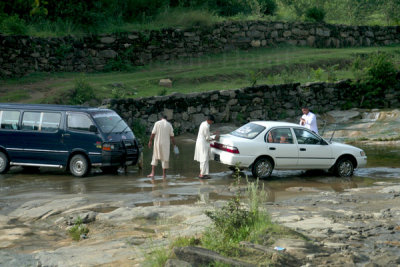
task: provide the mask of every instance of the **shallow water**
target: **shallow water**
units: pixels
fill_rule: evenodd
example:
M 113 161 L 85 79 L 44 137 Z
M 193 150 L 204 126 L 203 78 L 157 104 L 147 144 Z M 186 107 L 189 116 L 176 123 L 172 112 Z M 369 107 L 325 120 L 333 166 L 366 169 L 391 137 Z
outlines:
M 128 172 L 114 175 L 102 174 L 100 170 L 93 170 L 92 174 L 85 178 L 76 178 L 69 174 L 58 170 L 44 169 L 36 173 L 25 173 L 19 168 L 12 169 L 9 173 L 0 176 L 0 212 L 30 200 L 50 198 L 63 194 L 91 196 L 92 201 L 107 200 L 129 199 L 130 205 L 167 205 L 200 202 L 206 202 L 229 198 L 234 193 L 230 192 L 229 187 L 235 180 L 232 176 L 232 172 L 225 166 L 216 162 L 210 161 L 211 180 L 198 180 L 199 164 L 193 160 L 194 142 L 187 139 L 178 139 L 180 154 L 171 156 L 170 168 L 165 182 L 161 176 L 156 176 L 153 184 L 146 176 L 150 171 L 151 152 L 147 147 L 144 151 L 144 164 L 143 169 L 132 167 L 128 168 Z M 346 189 L 370 186 L 377 182 L 397 182 L 400 177 L 400 147 L 380 146 L 364 146 L 368 159 L 367 168 L 356 170 L 354 176 L 350 178 L 339 178 L 325 172 L 283 171 L 274 171 L 270 179 L 260 181 L 268 193 L 268 200 L 273 201 L 285 199 L 302 194 L 312 194 L 324 191 L 333 191 L 340 192 Z M 255 181 L 249 171 L 243 171 L 242 178 L 248 177 L 249 181 Z M 156 175 L 161 175 L 162 167 L 158 166 Z

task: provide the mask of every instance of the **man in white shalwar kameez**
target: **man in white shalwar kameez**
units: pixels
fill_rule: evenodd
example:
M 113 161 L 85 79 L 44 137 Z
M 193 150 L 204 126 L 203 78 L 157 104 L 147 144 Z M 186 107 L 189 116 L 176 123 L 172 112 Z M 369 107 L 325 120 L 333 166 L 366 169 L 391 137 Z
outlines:
M 300 120 L 300 125 L 302 125 L 309 129 L 318 134 L 318 130 L 317 123 L 316 115 L 310 111 L 308 107 L 303 107 L 302 110 L 303 115 L 302 116 Z
M 206 121 L 202 122 L 199 128 L 198 136 L 196 142 L 195 152 L 194 156 L 194 160 L 200 162 L 200 171 L 199 178 L 208 178 L 209 176 L 209 169 L 210 147 L 210 143 L 211 139 L 210 134 L 210 126 L 214 121 L 214 117 L 211 115 L 209 115 Z
M 161 161 L 163 172 L 163 178 L 166 179 L 166 171 L 169 167 L 170 146 L 170 142 L 172 142 L 174 146 L 175 144 L 174 134 L 172 125 L 167 121 L 165 116 L 161 116 L 163 118 L 155 123 L 149 141 L 148 146 L 150 149 L 152 145 L 152 141 L 154 138 L 153 155 L 151 164 L 152 166 L 152 170 L 148 177 L 154 178 L 155 172 L 155 168 L 159 160 Z

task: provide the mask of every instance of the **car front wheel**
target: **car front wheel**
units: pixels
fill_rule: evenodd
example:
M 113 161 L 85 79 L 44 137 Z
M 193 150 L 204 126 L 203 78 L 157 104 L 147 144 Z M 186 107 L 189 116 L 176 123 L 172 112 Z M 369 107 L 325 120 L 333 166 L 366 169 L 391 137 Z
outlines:
M 354 170 L 354 166 L 352 161 L 348 158 L 345 158 L 341 159 L 337 162 L 335 171 L 337 176 L 342 177 L 349 177 L 353 175 Z
M 79 155 L 74 155 L 71 159 L 69 166 L 70 171 L 74 176 L 78 177 L 82 177 L 86 176 L 89 171 L 90 168 L 89 167 L 88 161 L 85 157 L 85 156 L 78 154 Z
M 261 158 L 257 160 L 256 160 L 254 164 L 253 163 L 252 171 L 253 177 L 263 179 L 268 178 L 271 174 L 273 170 L 273 165 L 271 161 L 267 158 Z

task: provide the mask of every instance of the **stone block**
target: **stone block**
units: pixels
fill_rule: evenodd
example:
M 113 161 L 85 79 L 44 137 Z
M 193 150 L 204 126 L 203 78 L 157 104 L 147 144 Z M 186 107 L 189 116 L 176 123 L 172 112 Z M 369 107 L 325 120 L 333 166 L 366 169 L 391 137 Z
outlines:
M 172 81 L 169 79 L 161 79 L 159 82 L 159 86 L 171 88 L 172 86 Z

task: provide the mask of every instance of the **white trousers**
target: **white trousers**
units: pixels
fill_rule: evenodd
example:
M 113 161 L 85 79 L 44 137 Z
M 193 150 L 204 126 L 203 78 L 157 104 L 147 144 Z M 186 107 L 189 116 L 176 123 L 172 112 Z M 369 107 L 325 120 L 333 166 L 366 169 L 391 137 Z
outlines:
M 200 162 L 200 174 L 203 175 L 208 175 L 209 173 L 209 160 L 205 160 L 207 161 Z
M 169 167 L 169 161 L 166 161 L 160 160 L 162 165 L 163 170 L 164 169 L 168 169 Z M 157 166 L 158 164 L 158 159 L 155 159 L 155 157 L 153 154 L 151 165 L 153 166 Z

